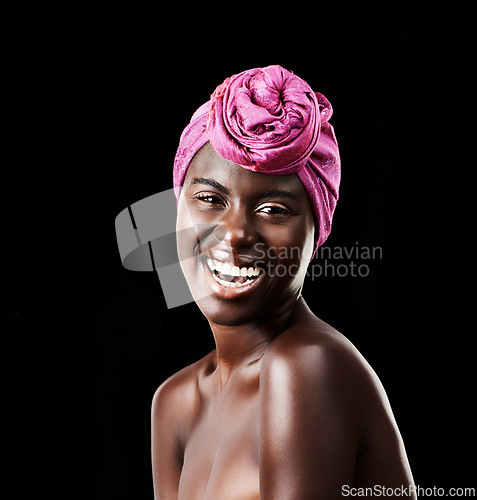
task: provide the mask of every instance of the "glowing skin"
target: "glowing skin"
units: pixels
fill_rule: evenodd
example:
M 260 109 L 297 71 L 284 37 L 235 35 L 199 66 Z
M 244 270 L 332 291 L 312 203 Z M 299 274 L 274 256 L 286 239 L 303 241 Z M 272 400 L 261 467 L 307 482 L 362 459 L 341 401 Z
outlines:
M 297 175 L 269 175 L 250 171 L 220 157 L 207 143 L 194 158 L 187 172 L 178 206 L 178 248 L 186 278 L 199 307 L 208 320 L 217 348 L 199 361 L 175 374 L 160 386 L 154 397 L 152 408 L 152 451 L 155 500 L 301 500 L 341 498 L 343 485 L 362 487 L 381 485 L 395 488 L 412 484 L 412 478 L 402 441 L 384 390 L 372 369 L 347 339 L 312 313 L 300 295 L 307 266 L 312 254 L 315 240 L 313 214 L 305 191 Z

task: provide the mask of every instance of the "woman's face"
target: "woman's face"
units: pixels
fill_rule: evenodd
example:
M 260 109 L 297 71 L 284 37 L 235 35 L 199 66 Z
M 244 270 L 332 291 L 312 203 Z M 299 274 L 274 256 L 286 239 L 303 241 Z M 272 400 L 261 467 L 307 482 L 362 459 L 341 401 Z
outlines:
M 314 220 L 307 196 L 303 186 L 296 175 L 271 175 L 249 171 L 219 156 L 210 144 L 206 144 L 195 156 L 189 167 L 180 196 L 178 208 L 177 231 L 178 252 L 184 274 L 195 300 L 206 317 L 214 323 L 224 325 L 238 325 L 267 319 L 287 302 L 299 295 L 314 246 Z

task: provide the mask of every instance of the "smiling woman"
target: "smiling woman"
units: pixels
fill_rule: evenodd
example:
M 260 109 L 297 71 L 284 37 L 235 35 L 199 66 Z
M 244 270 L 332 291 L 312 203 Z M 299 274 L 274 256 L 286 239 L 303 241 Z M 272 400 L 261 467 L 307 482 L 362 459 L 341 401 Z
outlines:
M 178 239 L 178 250 L 183 270 L 192 293 L 205 316 L 215 323 L 242 324 L 256 319 L 261 312 L 280 307 L 300 292 L 308 263 L 312 256 L 314 244 L 314 225 L 312 212 L 303 186 L 296 175 L 273 176 L 249 171 L 219 156 L 208 142 L 199 151 L 190 164 L 179 201 L 177 229 Z M 293 259 L 275 259 L 274 265 L 300 265 L 300 273 L 285 275 L 278 279 L 274 273 L 264 273 L 263 250 L 260 254 L 257 248 L 265 242 L 267 247 L 292 247 L 300 249 Z M 251 280 L 242 275 L 242 269 L 247 271 L 251 268 Z M 204 227 L 202 231 L 185 231 L 191 227 Z M 192 258 L 195 253 L 200 253 L 201 259 Z
M 177 244 L 182 269 L 196 303 L 207 319 L 217 348 L 199 361 L 168 378 L 155 393 L 152 408 L 152 454 L 155 500 L 185 499 L 190 500 L 299 500 L 340 498 L 344 487 L 371 487 L 378 484 L 391 488 L 407 487 L 413 482 L 404 446 L 384 390 L 372 368 L 344 336 L 314 315 L 300 296 L 308 264 L 331 230 L 331 220 L 338 196 L 340 164 L 336 140 L 330 123 L 331 107 L 325 97 L 312 91 L 306 82 L 278 66 L 249 70 L 227 79 L 197 111 L 182 135 L 174 166 L 174 185 L 178 199 Z

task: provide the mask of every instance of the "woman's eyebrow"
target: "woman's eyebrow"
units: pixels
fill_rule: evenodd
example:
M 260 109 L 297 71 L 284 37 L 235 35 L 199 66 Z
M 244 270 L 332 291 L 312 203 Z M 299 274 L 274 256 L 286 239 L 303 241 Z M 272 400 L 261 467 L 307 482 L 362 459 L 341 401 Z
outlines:
M 298 201 L 298 196 L 291 191 L 278 189 L 272 189 L 270 190 L 263 191 L 260 195 L 260 199 L 266 199 L 278 197 L 282 197 Z
M 197 177 L 192 180 L 191 184 L 203 184 L 216 189 L 228 195 L 230 192 L 228 189 L 213 179 L 209 178 L 199 177 Z

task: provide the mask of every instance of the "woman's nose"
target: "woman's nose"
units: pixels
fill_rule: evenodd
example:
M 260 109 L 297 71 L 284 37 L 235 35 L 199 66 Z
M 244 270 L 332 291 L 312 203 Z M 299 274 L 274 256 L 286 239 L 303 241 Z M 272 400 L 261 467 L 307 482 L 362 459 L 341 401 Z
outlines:
M 242 211 L 234 210 L 230 210 L 220 223 L 215 229 L 214 234 L 216 238 L 229 244 L 233 248 L 237 248 L 246 246 L 250 246 L 257 242 L 257 234 L 253 224 L 248 216 Z

